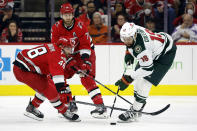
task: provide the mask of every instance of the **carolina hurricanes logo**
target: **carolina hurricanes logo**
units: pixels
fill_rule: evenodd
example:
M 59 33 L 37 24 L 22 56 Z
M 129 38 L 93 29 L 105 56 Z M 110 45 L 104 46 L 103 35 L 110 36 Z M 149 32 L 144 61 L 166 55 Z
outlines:
M 6 5 L 6 1 L 4 0 L 0 0 L 0 6 L 5 6 Z
M 71 43 L 74 45 L 75 48 L 77 46 L 77 42 L 78 38 L 76 37 L 72 37 L 74 38 L 70 38 Z
M 80 21 L 78 24 L 78 27 L 82 29 L 82 23 Z

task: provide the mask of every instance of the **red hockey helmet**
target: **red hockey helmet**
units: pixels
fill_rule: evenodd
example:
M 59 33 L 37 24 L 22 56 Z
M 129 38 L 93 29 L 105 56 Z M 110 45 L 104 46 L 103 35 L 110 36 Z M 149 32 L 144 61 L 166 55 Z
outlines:
M 68 47 L 73 48 L 74 46 L 74 45 L 73 41 L 69 38 L 65 36 L 64 37 L 60 37 L 56 44 L 57 44 L 57 46 L 63 45 L 64 47 Z
M 67 13 L 74 13 L 74 10 L 71 4 L 69 3 L 64 3 L 66 4 L 62 4 L 60 10 L 61 15 L 62 14 Z

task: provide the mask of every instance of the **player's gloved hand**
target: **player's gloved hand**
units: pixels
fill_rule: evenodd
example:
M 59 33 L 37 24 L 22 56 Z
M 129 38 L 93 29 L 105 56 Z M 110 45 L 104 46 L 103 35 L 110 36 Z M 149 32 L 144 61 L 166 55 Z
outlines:
M 82 62 L 84 63 L 81 63 L 79 68 L 82 70 L 86 70 L 88 74 L 91 70 L 91 62 L 87 60 L 86 60 L 84 61 Z
M 120 90 L 122 91 L 126 89 L 133 81 L 133 80 L 130 76 L 126 75 L 123 75 L 122 78 L 115 83 L 116 86 L 119 86 Z
M 133 64 L 134 60 L 134 59 L 130 52 L 126 51 L 125 57 L 124 60 L 127 65 L 129 65 Z
M 77 65 L 77 61 L 72 57 L 68 58 L 68 60 L 66 61 L 66 65 L 65 68 L 69 69 Z
M 72 100 L 72 95 L 69 85 L 67 84 L 66 86 L 60 89 L 59 89 L 58 93 L 59 91 L 60 100 L 62 103 L 67 104 L 71 102 Z

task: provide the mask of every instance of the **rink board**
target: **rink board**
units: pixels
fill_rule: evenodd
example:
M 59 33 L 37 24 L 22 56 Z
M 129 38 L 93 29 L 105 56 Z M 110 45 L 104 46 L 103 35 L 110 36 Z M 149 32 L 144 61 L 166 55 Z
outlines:
M 150 92 L 150 95 L 153 96 L 197 96 L 197 85 L 160 85 L 156 87 L 153 86 Z M 1 85 L 0 88 L 0 96 L 23 96 L 34 95 L 35 93 L 31 88 L 25 85 Z M 75 95 L 88 95 L 88 94 L 85 88 L 81 85 L 69 85 L 71 86 L 71 90 L 74 96 Z M 121 91 L 119 93 L 119 95 L 133 95 L 133 87 L 131 84 L 131 86 L 126 89 L 127 90 Z M 103 87 L 101 86 L 99 86 L 101 91 L 101 94 L 104 95 L 115 95 Z M 116 87 L 113 85 L 106 85 L 108 88 L 115 92 L 117 91 L 117 87 Z
M 177 53 L 174 61 L 169 71 L 161 82 L 159 86 L 152 88 L 150 95 L 171 95 L 175 96 L 176 95 L 181 96 L 186 95 L 193 96 L 197 96 L 197 53 L 197 44 L 193 44 L 187 45 L 182 44 L 177 46 Z M 95 49 L 96 55 L 96 80 L 107 86 L 111 89 L 116 92 L 117 88 L 118 87 L 114 87 L 114 83 L 119 79 L 120 79 L 124 71 L 124 64 L 125 46 L 118 44 L 113 43 L 109 45 L 99 44 L 101 45 L 96 45 Z M 0 45 L 0 95 L 6 96 L 13 95 L 33 95 L 34 91 L 30 88 L 17 81 L 14 76 L 12 71 L 13 65 L 12 63 L 15 59 L 17 53 L 23 49 L 35 47 L 36 45 L 29 44 L 23 45 L 25 43 L 21 43 L 21 45 Z M 87 91 L 85 89 L 81 84 L 79 77 L 76 75 L 71 79 L 67 81 L 71 86 L 74 95 L 87 95 Z M 120 92 L 120 95 L 129 95 L 133 94 L 133 88 L 128 88 L 127 90 Z M 100 86 L 102 95 L 113 95 L 108 91 Z M 134 65 L 127 68 L 134 69 L 136 62 L 135 60 Z

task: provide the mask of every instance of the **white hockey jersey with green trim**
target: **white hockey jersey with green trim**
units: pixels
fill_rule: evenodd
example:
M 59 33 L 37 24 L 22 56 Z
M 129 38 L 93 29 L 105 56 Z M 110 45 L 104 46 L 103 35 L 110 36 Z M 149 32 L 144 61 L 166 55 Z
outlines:
M 135 71 L 130 69 L 127 69 L 125 73 L 125 75 L 129 75 L 134 79 L 141 77 L 141 78 L 152 74 L 153 70 L 154 63 L 153 62 L 154 60 L 158 60 L 159 58 L 160 57 L 164 55 L 171 49 L 173 45 L 173 41 L 171 37 L 166 33 L 162 32 L 158 33 L 154 33 L 147 29 L 142 27 L 138 26 L 136 39 L 132 46 L 128 48 L 128 50 L 137 60 L 139 62 L 140 68 Z

